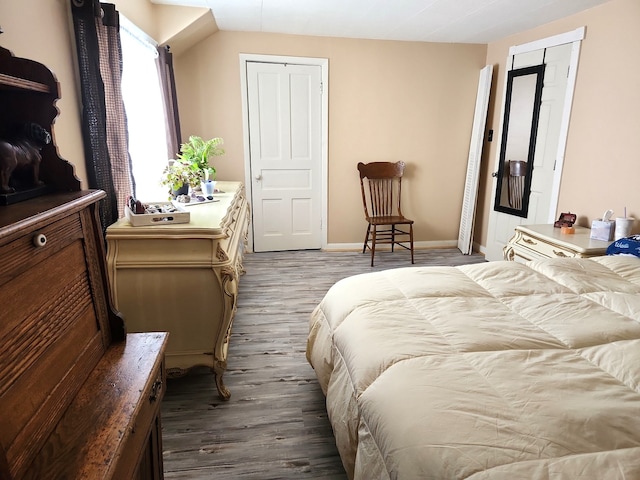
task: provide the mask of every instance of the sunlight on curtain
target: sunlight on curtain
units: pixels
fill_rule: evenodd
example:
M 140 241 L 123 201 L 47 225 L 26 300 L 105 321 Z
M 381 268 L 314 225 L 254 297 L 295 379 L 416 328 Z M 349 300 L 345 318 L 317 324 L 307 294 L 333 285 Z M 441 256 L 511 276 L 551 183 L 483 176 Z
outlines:
M 165 187 L 160 186 L 161 173 L 167 163 L 168 158 L 163 105 L 157 68 L 155 62 L 157 52 L 152 40 L 143 32 L 121 15 L 120 20 L 120 31 L 123 59 L 122 92 L 128 121 L 129 149 L 132 162 L 132 171 L 135 181 L 137 198 L 143 201 L 163 201 L 167 199 L 168 193 Z

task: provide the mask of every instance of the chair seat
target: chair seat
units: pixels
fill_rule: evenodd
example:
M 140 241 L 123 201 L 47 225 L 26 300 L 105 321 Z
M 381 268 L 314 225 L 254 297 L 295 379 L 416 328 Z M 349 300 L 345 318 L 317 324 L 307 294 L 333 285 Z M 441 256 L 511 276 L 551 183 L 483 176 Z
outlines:
M 366 217 L 367 222 L 373 225 L 384 225 L 405 224 L 412 224 L 415 222 L 402 216 L 381 216 L 379 217 Z

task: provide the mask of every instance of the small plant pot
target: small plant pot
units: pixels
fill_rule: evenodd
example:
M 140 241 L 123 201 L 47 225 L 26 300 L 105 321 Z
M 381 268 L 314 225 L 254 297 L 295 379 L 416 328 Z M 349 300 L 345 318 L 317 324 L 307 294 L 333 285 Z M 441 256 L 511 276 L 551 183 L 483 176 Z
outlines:
M 181 188 L 172 191 L 172 196 L 175 198 L 180 195 L 188 195 L 189 193 L 189 186 L 188 184 L 184 184 Z

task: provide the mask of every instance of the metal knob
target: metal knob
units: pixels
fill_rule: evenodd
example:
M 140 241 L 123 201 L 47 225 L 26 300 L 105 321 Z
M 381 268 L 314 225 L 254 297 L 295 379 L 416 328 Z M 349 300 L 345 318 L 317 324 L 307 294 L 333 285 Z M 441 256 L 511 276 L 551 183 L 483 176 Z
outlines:
M 47 241 L 46 235 L 42 234 L 38 234 L 34 236 L 32 241 L 33 241 L 34 246 L 38 247 L 40 248 L 45 246 Z

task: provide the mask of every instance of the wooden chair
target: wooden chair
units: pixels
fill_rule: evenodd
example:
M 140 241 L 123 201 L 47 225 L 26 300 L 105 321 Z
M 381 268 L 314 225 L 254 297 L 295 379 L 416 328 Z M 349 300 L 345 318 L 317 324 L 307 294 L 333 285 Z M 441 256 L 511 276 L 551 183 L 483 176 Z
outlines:
M 411 263 L 414 264 L 413 235 L 413 221 L 403 216 L 401 209 L 401 192 L 402 178 L 405 166 L 404 162 L 386 162 L 358 163 L 357 167 L 359 171 L 362 196 L 366 220 L 368 224 L 363 249 L 363 254 L 368 247 L 371 251 L 371 266 L 374 266 L 374 260 L 376 245 L 383 244 L 390 244 L 392 253 L 396 245 L 411 251 Z M 397 228 L 398 224 L 403 228 Z

